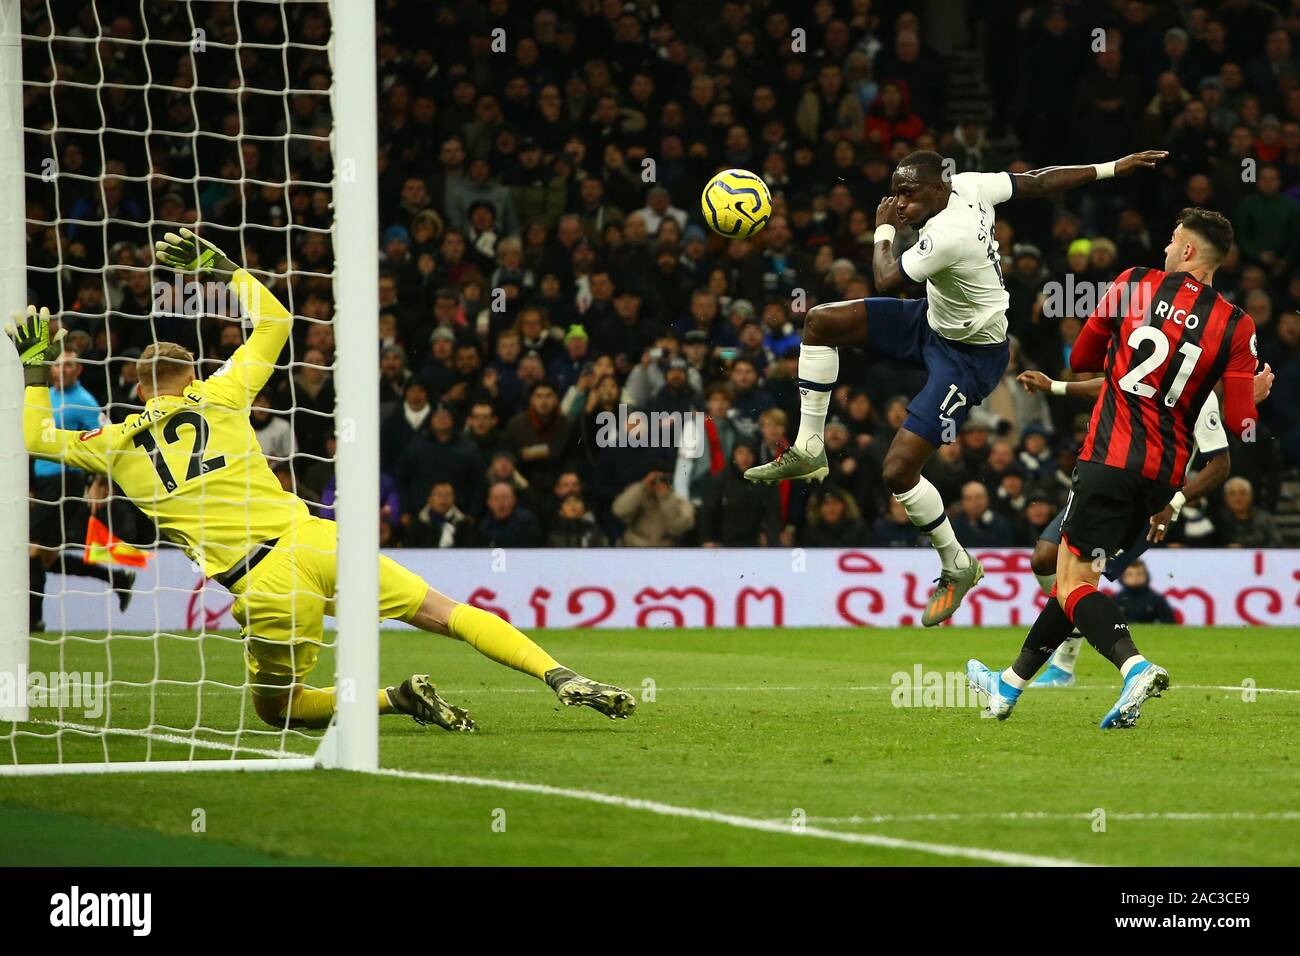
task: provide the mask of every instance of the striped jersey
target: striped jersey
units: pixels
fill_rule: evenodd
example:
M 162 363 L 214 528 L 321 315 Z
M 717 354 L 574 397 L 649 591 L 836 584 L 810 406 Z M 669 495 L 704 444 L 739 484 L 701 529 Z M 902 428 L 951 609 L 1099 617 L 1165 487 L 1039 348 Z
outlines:
M 1225 377 L 1254 376 L 1258 352 L 1252 317 L 1188 273 L 1133 267 L 1115 279 L 1074 348 L 1104 344 L 1106 376 L 1079 459 L 1137 472 L 1149 479 L 1181 487 L 1193 452 L 1197 418 L 1217 383 Z M 1097 343 L 1098 334 L 1106 335 L 1105 343 Z

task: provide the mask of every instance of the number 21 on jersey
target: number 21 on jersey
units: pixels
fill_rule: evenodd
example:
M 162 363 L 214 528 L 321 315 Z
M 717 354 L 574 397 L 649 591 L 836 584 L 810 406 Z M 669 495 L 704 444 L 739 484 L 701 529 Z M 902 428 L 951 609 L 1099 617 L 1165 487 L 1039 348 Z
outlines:
M 1153 372 L 1163 367 L 1170 354 L 1170 340 L 1160 331 L 1149 326 L 1139 326 L 1130 333 L 1126 344 L 1138 355 L 1143 345 L 1150 343 L 1151 351 L 1146 357 L 1136 364 L 1119 380 L 1119 386 L 1122 390 L 1141 397 L 1149 398 L 1156 395 L 1158 389 L 1142 381 Z M 1178 371 L 1163 399 L 1164 406 L 1174 407 L 1204 350 L 1189 341 L 1181 344 L 1178 351 L 1182 357 Z

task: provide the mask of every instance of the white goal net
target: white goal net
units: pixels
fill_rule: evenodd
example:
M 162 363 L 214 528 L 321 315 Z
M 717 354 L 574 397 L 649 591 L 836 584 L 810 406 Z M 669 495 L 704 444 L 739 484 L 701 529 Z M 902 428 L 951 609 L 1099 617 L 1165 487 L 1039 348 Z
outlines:
M 192 228 L 254 274 L 295 317 L 289 343 L 249 412 L 258 442 L 281 484 L 326 518 L 336 514 L 336 398 L 345 391 L 335 359 L 348 348 L 334 322 L 340 295 L 339 169 L 356 165 L 339 150 L 335 67 L 341 57 L 339 4 L 298 0 L 3 0 L 6 101 L 15 117 L 21 100 L 21 132 L 6 130 L 5 157 L 22 148 L 23 178 L 10 177 L 6 209 L 22 217 L 21 232 L 10 227 L 0 245 L 27 270 L 4 281 L 4 320 L 25 302 L 48 307 L 68 334 L 49 387 L 56 426 L 85 433 L 140 413 L 135 360 L 154 342 L 176 342 L 196 355 L 201 379 L 217 371 L 252 332 L 223 287 L 154 265 L 153 243 L 182 225 Z M 267 723 L 256 711 L 240 633 L 229 625 L 232 596 L 178 549 L 111 479 L 24 454 L 14 403 L 24 402 L 12 348 L 5 357 L 0 431 L 0 529 L 7 568 L 27 567 L 27 588 L 0 583 L 0 772 L 62 768 L 201 767 L 235 759 L 247 767 L 308 766 L 321 733 Z M 326 628 L 308 686 L 332 686 L 336 675 L 334 629 Z M 362 233 L 358 243 L 374 257 L 375 241 Z M 188 611 L 180 622 L 172 612 L 180 595 Z M 374 322 L 374 307 L 356 322 Z

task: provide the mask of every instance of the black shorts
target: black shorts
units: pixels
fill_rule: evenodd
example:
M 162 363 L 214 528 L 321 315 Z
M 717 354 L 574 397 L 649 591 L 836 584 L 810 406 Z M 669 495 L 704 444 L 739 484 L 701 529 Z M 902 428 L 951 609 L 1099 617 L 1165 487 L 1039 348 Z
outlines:
M 1147 478 L 1138 473 L 1093 462 L 1078 462 L 1074 472 L 1072 489 L 1066 504 L 1062 523 L 1063 541 L 1075 555 L 1089 560 L 1101 557 L 1108 560 L 1132 545 L 1141 531 L 1148 526 L 1150 517 L 1163 509 L 1168 504 L 1176 489 L 1168 484 Z
M 67 544 L 84 542 L 89 511 L 84 499 L 86 484 L 84 472 L 66 472 L 62 475 L 34 477 L 31 482 L 31 498 L 29 516 L 29 537 L 31 543 L 47 550 L 57 550 Z

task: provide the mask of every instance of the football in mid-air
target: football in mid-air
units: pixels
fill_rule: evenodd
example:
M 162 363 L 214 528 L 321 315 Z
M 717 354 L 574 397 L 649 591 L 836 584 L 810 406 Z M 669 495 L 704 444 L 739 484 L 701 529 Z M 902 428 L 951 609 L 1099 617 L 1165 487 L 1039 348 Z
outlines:
M 755 173 L 741 169 L 728 169 L 719 172 L 707 183 L 701 198 L 701 206 L 705 220 L 713 231 L 727 238 L 747 238 L 761 231 L 769 220 L 772 212 L 772 199 L 766 183 Z

